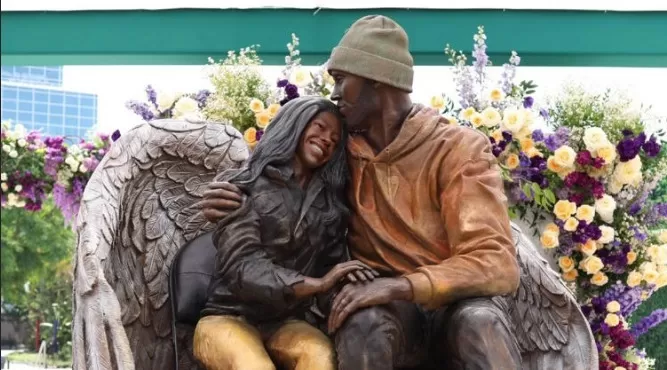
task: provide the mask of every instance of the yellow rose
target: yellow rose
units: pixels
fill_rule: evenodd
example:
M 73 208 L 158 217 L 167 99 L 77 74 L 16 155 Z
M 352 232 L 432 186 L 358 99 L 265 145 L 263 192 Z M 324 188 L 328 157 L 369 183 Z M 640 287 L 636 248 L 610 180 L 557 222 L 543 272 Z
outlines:
M 603 286 L 608 283 L 608 278 L 605 274 L 601 272 L 597 272 L 590 278 L 591 283 L 597 286 Z
M 279 110 L 281 106 L 277 103 L 274 103 L 268 106 L 267 110 L 271 118 L 275 117 Z
M 503 92 L 499 89 L 492 89 L 490 93 L 490 99 L 495 102 L 497 102 L 501 101 L 504 97 L 504 96 Z
M 177 95 L 173 93 L 163 92 L 158 92 L 157 94 L 156 103 L 160 112 L 163 112 L 171 108 L 175 101 L 176 101 Z
M 633 251 L 631 251 L 626 254 L 627 262 L 629 265 L 634 263 L 636 261 L 637 257 L 637 253 Z
M 605 164 L 609 164 L 613 163 L 616 158 L 617 154 L 616 149 L 612 144 L 608 144 L 597 149 L 595 153 L 596 156 L 603 159 L 605 163 Z
M 520 140 L 520 145 L 521 149 L 523 152 L 527 152 L 529 149 L 534 148 L 534 141 L 530 138 L 524 138 Z
M 520 161 L 519 156 L 513 153 L 509 155 L 508 156 L 505 163 L 506 165 L 510 170 L 518 167 L 520 163 Z
M 492 107 L 488 107 L 482 111 L 483 121 L 483 125 L 490 128 L 490 127 L 494 127 L 500 124 L 501 120 L 501 116 L 497 109 L 496 109 Z
M 571 257 L 567 256 L 561 256 L 558 260 L 559 267 L 560 267 L 563 272 L 564 273 L 565 273 L 573 269 L 574 269 L 575 264 Z
M 257 139 L 256 138 L 257 131 L 254 127 L 250 127 L 252 128 L 249 128 L 245 131 L 243 136 L 246 143 L 251 144 L 256 143 Z
M 551 171 L 557 173 L 561 173 L 565 168 L 559 165 L 556 160 L 554 156 L 550 156 L 547 160 L 547 168 Z
M 259 113 L 263 111 L 264 109 L 264 103 L 258 99 L 254 98 L 252 99 L 251 100 L 249 106 L 252 112 L 253 111 L 255 113 Z
M 473 126 L 477 128 L 478 127 L 482 126 L 484 122 L 484 118 L 482 115 L 482 114 L 476 112 L 470 117 L 470 121 Z
M 605 132 L 601 128 L 597 127 L 592 127 L 585 129 L 583 139 L 583 140 L 587 150 L 591 152 L 595 152 L 599 148 L 605 146 L 610 143 Z
M 519 139 L 523 139 L 527 138 L 532 137 L 532 130 L 527 126 L 527 123 L 524 123 L 524 127 L 520 129 L 516 136 Z
M 436 95 L 431 98 L 430 103 L 431 107 L 436 109 L 439 110 L 443 109 L 445 106 L 445 101 L 443 97 L 444 96 L 440 96 Z
M 606 306 L 607 311 L 610 313 L 615 313 L 620 311 L 621 307 L 619 302 L 615 300 L 614 301 L 610 301 Z
M 553 212 L 558 219 L 565 221 L 576 211 L 576 204 L 567 200 L 559 200 L 554 206 Z
M 664 272 L 661 272 L 656 282 L 656 285 L 657 289 L 667 286 L 667 271 L 662 271 Z
M 667 229 L 663 229 L 665 230 L 661 230 L 659 234 L 658 233 L 658 238 L 659 242 L 663 243 L 667 243 Z
M 621 183 L 614 178 L 612 177 L 611 181 L 608 184 L 607 190 L 612 194 L 618 194 L 622 189 L 624 184 Z
M 500 141 L 504 140 L 501 130 L 494 130 L 496 131 L 492 132 L 491 136 L 496 142 L 500 142 Z
M 576 218 L 580 220 L 585 221 L 590 224 L 593 220 L 595 215 L 595 208 L 589 205 L 582 205 L 577 209 L 576 214 Z
M 447 120 L 449 124 L 454 125 L 458 125 L 458 122 L 456 118 L 452 116 L 448 115 L 444 117 Z
M 545 227 L 545 231 L 553 232 L 554 233 L 559 234 L 560 230 L 558 226 L 554 223 L 553 222 L 548 224 Z
M 537 148 L 533 147 L 531 148 L 530 148 L 525 152 L 528 157 L 531 158 L 538 156 L 536 157 L 540 157 L 542 158 L 544 156 L 542 152 L 540 152 Z
M 653 245 L 647 249 L 647 253 L 652 261 L 658 265 L 663 265 L 667 264 L 667 244 L 663 244 L 661 245 Z
M 564 280 L 570 282 L 571 282 L 575 281 L 578 276 L 578 272 L 576 269 L 572 269 L 562 274 L 563 281 Z
M 471 117 L 476 113 L 475 109 L 472 107 L 468 107 L 470 108 L 467 108 L 461 112 L 461 117 L 464 119 L 462 120 L 470 121 Z
M 620 322 L 620 319 L 618 315 L 614 313 L 608 313 L 604 321 L 608 326 L 613 327 L 617 326 Z
M 613 241 L 615 237 L 615 230 L 611 227 L 604 225 L 603 225 L 599 227 L 601 232 L 601 237 L 597 241 L 600 243 L 605 244 L 609 243 Z
M 581 245 L 581 252 L 588 256 L 592 255 L 596 252 L 597 248 L 597 243 L 591 239 L 589 239 L 586 243 Z
M 649 297 L 650 299 L 650 293 L 647 291 L 642 291 L 640 295 L 640 297 L 642 301 L 646 301 Z
M 576 158 L 576 152 L 570 147 L 565 145 L 557 149 L 554 153 L 554 159 L 558 165 L 564 168 L 569 168 L 573 166 Z
M 641 180 L 642 175 L 641 171 L 642 165 L 640 157 L 638 155 L 629 161 L 617 163 L 613 174 L 613 178 L 622 184 L 634 184 Z
M 636 271 L 633 271 L 628 274 L 628 276 L 626 283 L 630 288 L 638 286 L 641 282 L 643 277 L 642 274 Z
M 559 245 L 558 234 L 552 232 L 548 232 L 548 231 L 543 233 L 540 239 L 542 246 L 547 249 L 551 249 L 556 247 Z
M 600 271 L 604 266 L 604 265 L 602 261 L 599 257 L 595 256 L 589 256 L 581 262 L 581 267 L 587 274 L 592 275 Z
M 503 113 L 503 125 L 507 130 L 511 132 L 515 135 L 524 127 L 525 121 L 523 115 L 520 114 L 519 111 L 514 108 L 507 108 Z
M 645 273 L 648 271 L 657 271 L 657 265 L 653 262 L 646 261 L 648 262 L 644 262 L 640 265 L 639 270 L 640 272 Z
M 564 228 L 567 231 L 573 232 L 577 230 L 579 223 L 579 222 L 576 218 L 572 217 L 570 217 L 565 221 Z
M 267 127 L 271 119 L 270 114 L 267 109 L 256 114 L 256 123 L 258 127 L 262 128 L 262 129 Z
M 649 284 L 654 284 L 657 282 L 660 275 L 656 270 L 648 270 L 643 273 L 643 280 L 644 280 Z

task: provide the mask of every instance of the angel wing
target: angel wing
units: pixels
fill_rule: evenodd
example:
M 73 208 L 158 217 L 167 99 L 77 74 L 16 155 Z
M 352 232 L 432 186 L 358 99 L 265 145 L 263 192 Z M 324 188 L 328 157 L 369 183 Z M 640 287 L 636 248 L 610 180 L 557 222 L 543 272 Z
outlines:
M 548 263 L 539 253 L 533 244 L 521 231 L 517 225 L 512 224 L 513 236 L 517 251 L 517 257 L 520 269 L 520 283 L 516 292 L 511 296 L 505 297 L 506 305 L 509 310 L 516 338 L 523 357 L 524 369 L 540 370 L 575 369 L 593 369 L 598 367 L 597 349 L 588 322 L 581 311 L 575 298 L 556 272 L 550 268 Z
M 171 339 L 171 316 L 168 292 L 168 271 L 174 256 L 180 247 L 203 233 L 211 231 L 214 225 L 207 222 L 196 205 L 201 198 L 205 186 L 221 170 L 239 167 L 248 156 L 248 150 L 239 132 L 230 126 L 216 123 L 159 120 L 137 126 L 115 142 L 92 176 L 84 192 L 77 223 L 77 242 L 75 262 L 73 350 L 75 370 L 173 369 L 173 345 Z M 190 342 L 178 347 L 185 348 L 180 369 L 195 369 L 194 362 L 188 363 Z M 193 333 L 179 333 L 177 337 L 187 342 Z

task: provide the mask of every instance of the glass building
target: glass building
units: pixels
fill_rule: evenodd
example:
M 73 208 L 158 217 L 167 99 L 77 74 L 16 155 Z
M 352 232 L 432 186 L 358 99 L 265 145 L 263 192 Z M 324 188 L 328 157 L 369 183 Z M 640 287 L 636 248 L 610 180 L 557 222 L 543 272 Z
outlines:
M 22 124 L 29 130 L 37 130 L 47 136 L 65 136 L 67 141 L 75 142 L 88 137 L 97 120 L 97 95 L 70 91 L 62 89 L 62 67 L 10 66 L 2 66 L 1 107 L 1 119 L 5 121 L 10 120 L 14 123 Z

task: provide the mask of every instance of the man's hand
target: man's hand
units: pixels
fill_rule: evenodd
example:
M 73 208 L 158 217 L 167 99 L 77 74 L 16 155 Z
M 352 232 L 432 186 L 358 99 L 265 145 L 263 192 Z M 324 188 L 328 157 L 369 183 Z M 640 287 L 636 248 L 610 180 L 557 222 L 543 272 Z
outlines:
M 242 200 L 242 192 L 237 186 L 227 182 L 213 182 L 208 185 L 208 190 L 203 193 L 203 200 L 199 203 L 204 215 L 210 222 L 215 223 L 240 207 Z
M 333 333 L 342 325 L 349 315 L 362 308 L 379 305 L 387 304 L 396 300 L 412 300 L 412 287 L 409 281 L 405 278 L 379 278 L 371 282 L 351 284 L 346 285 L 336 297 L 333 303 L 329 317 L 328 324 L 329 333 Z
M 340 263 L 334 266 L 322 279 L 322 288 L 321 293 L 327 292 L 331 289 L 341 280 L 345 277 L 352 282 L 369 282 L 375 279 L 375 277 L 379 276 L 379 273 L 372 269 L 361 261 L 355 260 Z

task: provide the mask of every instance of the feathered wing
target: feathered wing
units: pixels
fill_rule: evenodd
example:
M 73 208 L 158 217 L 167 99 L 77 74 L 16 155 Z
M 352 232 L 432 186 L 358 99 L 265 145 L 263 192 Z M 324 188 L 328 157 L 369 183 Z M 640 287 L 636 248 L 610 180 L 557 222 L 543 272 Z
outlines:
M 171 315 L 168 292 L 168 273 L 172 261 L 179 248 L 199 235 L 212 230 L 214 225 L 206 221 L 196 204 L 201 198 L 206 185 L 221 171 L 239 167 L 247 159 L 248 150 L 239 132 L 230 126 L 214 123 L 159 120 L 137 126 L 115 142 L 92 176 L 85 190 L 77 222 L 77 243 L 75 269 L 73 350 L 75 370 L 173 369 L 173 347 L 171 339 Z M 188 363 L 191 346 L 192 328 L 177 333 L 182 343 L 182 369 L 195 369 L 194 363 Z
M 511 296 L 506 297 L 506 303 L 509 310 L 516 338 L 524 360 L 524 369 L 538 370 L 577 369 L 592 369 L 598 366 L 597 350 L 589 326 L 574 297 L 560 277 L 540 254 L 532 243 L 521 231 L 518 226 L 512 225 L 514 239 L 517 250 L 517 255 L 520 271 L 520 283 L 516 292 Z

